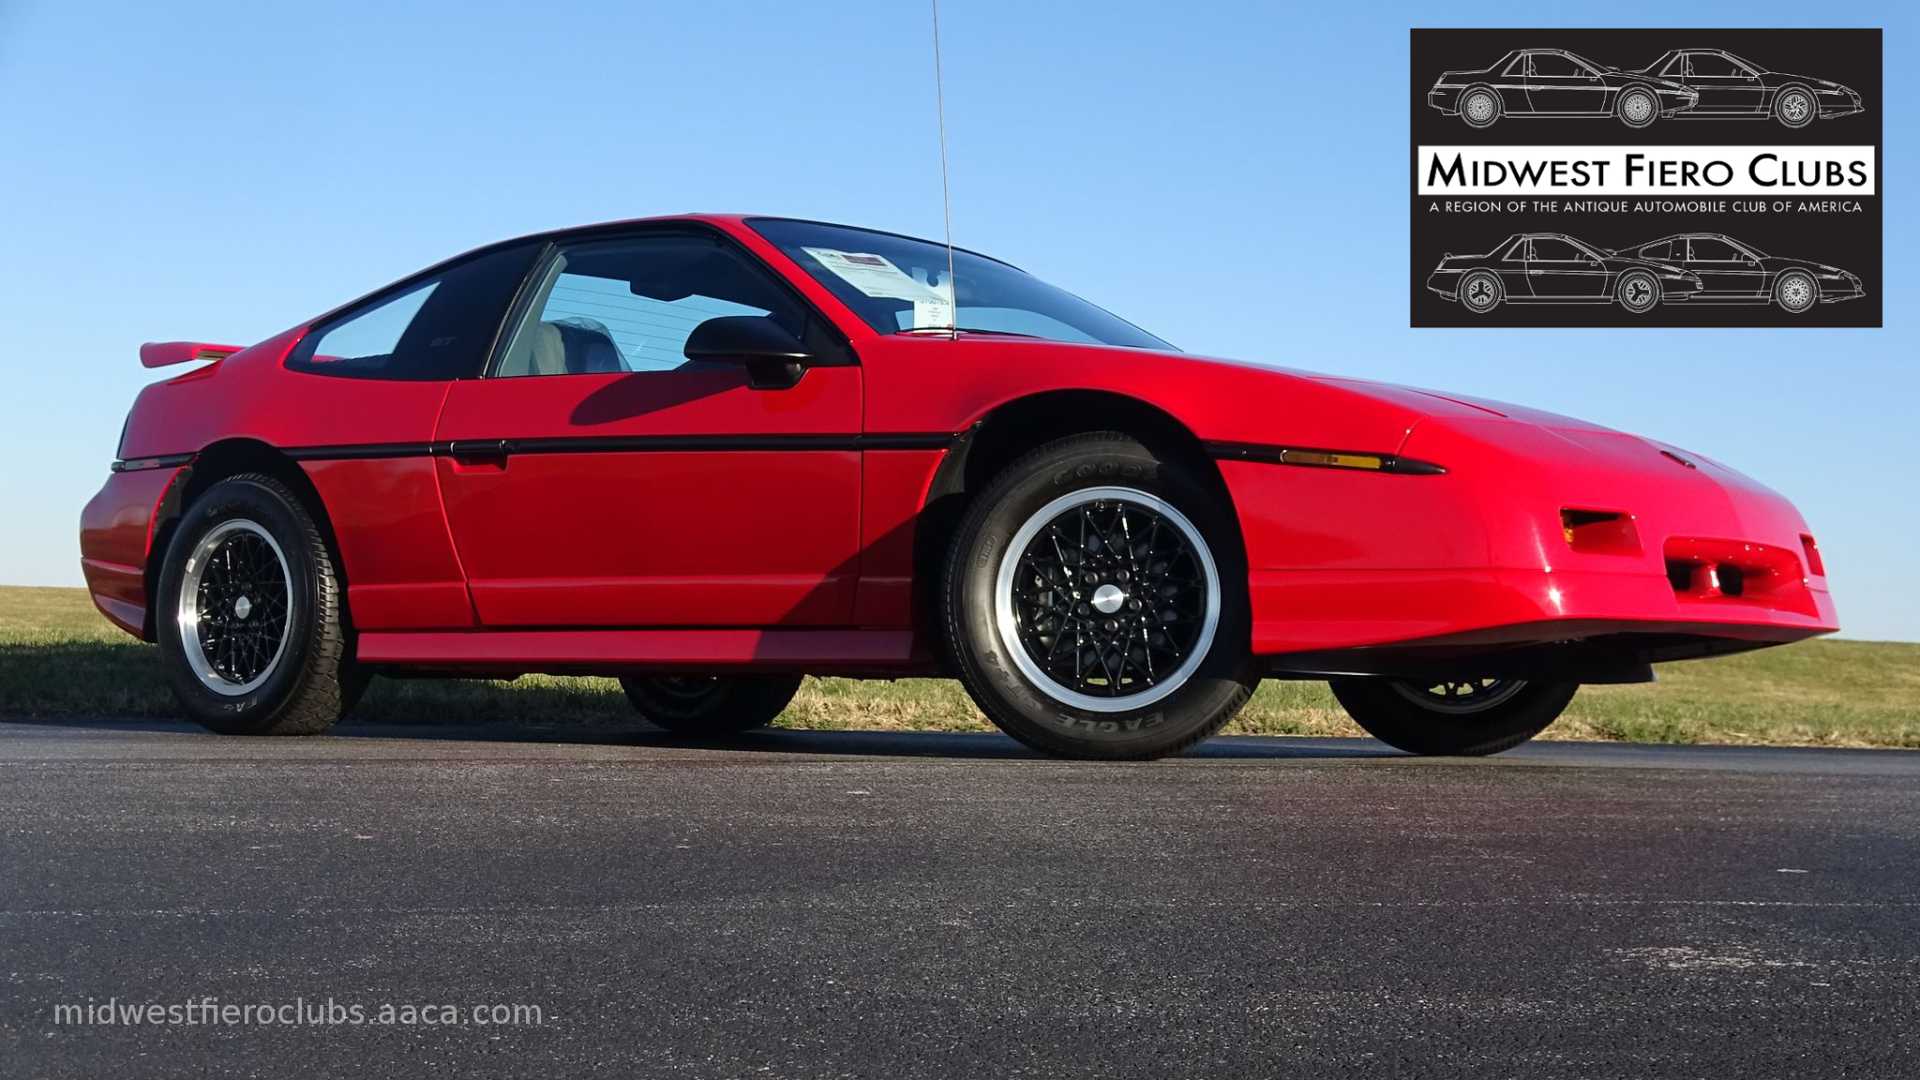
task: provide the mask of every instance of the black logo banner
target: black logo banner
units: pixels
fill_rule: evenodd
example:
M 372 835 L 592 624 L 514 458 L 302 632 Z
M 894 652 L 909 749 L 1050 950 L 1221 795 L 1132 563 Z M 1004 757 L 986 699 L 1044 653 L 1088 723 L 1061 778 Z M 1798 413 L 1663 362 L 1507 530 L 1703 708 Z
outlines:
M 1882 47 L 1879 29 L 1414 30 L 1411 41 L 1411 326 L 1877 326 L 1882 325 Z

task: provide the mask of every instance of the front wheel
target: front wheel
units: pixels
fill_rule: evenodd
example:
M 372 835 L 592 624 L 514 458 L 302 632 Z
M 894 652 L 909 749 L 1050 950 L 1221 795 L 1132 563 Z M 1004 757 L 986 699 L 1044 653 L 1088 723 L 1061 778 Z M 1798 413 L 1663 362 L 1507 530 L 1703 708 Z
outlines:
M 736 676 L 627 676 L 619 681 L 640 716 L 660 727 L 682 735 L 719 736 L 735 734 L 767 725 L 781 714 L 797 693 L 803 678 L 798 675 L 744 675 Z
M 327 730 L 365 689 L 366 675 L 354 666 L 339 571 L 321 529 L 295 493 L 274 477 L 249 473 L 216 482 L 187 509 L 169 547 L 159 582 L 155 628 L 167 677 L 183 711 L 203 725 L 223 734 L 270 735 L 314 734 Z
M 1814 307 L 1818 300 L 1818 285 L 1814 278 L 1804 271 L 1794 270 L 1781 275 L 1775 286 L 1775 301 L 1782 310 L 1790 314 L 1802 314 Z
M 1775 100 L 1774 115 L 1778 122 L 1789 129 L 1797 129 L 1807 126 L 1817 117 L 1818 107 L 1812 93 L 1803 87 L 1793 86 L 1782 91 Z
M 1645 314 L 1658 306 L 1661 296 L 1660 288 L 1657 280 L 1650 271 L 1634 270 L 1622 275 L 1617 288 L 1617 299 L 1623 309 L 1632 314 Z
M 1246 575 L 1231 511 L 1186 465 L 1159 457 L 1125 434 L 1103 432 L 1067 437 L 1044 446 L 1009 467 L 973 504 L 959 526 L 948 560 L 943 591 L 943 619 L 960 679 L 986 716 L 1011 736 L 1045 753 L 1077 758 L 1146 759 L 1178 752 L 1211 735 L 1241 709 L 1257 684 L 1250 666 Z
M 1353 720 L 1374 737 L 1406 752 L 1423 755 L 1482 756 L 1501 752 L 1530 740 L 1560 716 L 1579 687 L 1575 683 L 1483 678 L 1437 682 L 1381 678 L 1343 678 L 1329 682 L 1334 695 Z
M 1626 126 L 1633 129 L 1641 129 L 1650 125 L 1658 118 L 1660 109 L 1659 102 L 1654 93 L 1645 87 L 1635 86 L 1627 89 L 1620 95 L 1616 107 L 1617 118 Z

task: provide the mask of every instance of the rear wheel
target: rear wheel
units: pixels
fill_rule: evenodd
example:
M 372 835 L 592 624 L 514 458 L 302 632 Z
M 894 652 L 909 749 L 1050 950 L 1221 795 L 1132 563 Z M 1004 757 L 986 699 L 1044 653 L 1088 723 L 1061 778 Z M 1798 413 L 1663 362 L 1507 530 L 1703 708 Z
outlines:
M 1482 756 L 1502 752 L 1527 741 L 1550 725 L 1566 709 L 1579 684 L 1484 678 L 1437 682 L 1380 678 L 1344 678 L 1330 681 L 1332 692 L 1355 722 L 1375 737 L 1399 749 L 1422 755 Z
M 1472 271 L 1462 280 L 1458 296 L 1462 306 L 1472 313 L 1485 314 L 1497 307 L 1502 298 L 1501 286 L 1497 276 L 1490 271 Z
M 624 691 L 643 718 L 660 727 L 679 734 L 717 736 L 735 734 L 766 725 L 778 717 L 796 695 L 803 678 L 798 675 L 743 675 L 735 676 L 631 676 L 620 679 Z
M 1467 91 L 1460 100 L 1459 113 L 1463 121 L 1471 127 L 1481 130 L 1489 127 L 1499 119 L 1502 113 L 1501 100 L 1495 92 L 1485 87 L 1477 87 Z
M 322 531 L 296 495 L 276 478 L 248 473 L 215 483 L 186 511 L 168 551 L 158 587 L 156 633 L 170 685 L 184 712 L 208 728 L 225 734 L 310 735 L 327 730 L 365 689 L 365 674 L 354 667 L 338 571 Z
M 960 678 L 983 712 L 1006 733 L 1046 753 L 1079 758 L 1140 759 L 1175 753 L 1209 736 L 1240 710 L 1258 682 L 1251 674 L 1244 564 L 1230 512 L 1184 464 L 1160 458 L 1124 434 L 1104 432 L 1074 436 L 1046 445 L 1009 467 L 972 505 L 957 532 L 946 570 L 942 613 Z

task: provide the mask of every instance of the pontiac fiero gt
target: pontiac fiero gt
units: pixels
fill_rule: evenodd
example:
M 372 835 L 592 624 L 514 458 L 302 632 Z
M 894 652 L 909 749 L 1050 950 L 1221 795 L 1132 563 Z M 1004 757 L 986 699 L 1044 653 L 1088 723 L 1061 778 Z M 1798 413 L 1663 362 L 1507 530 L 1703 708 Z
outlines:
M 892 234 L 789 219 L 699 215 L 573 228 L 495 244 L 444 262 L 247 348 L 185 341 L 143 346 L 147 366 L 192 365 L 139 394 L 109 476 L 81 516 L 83 567 L 96 605 L 118 626 L 158 646 L 183 711 L 221 733 L 321 732 L 352 706 L 371 676 L 509 676 L 546 672 L 616 675 L 643 716 L 675 731 L 717 736 L 772 721 L 809 673 L 870 677 L 956 675 L 992 720 L 1028 744 L 1059 755 L 1129 759 L 1177 752 L 1220 728 L 1265 677 L 1327 679 L 1361 725 L 1417 753 L 1491 753 L 1522 742 L 1552 722 L 1582 683 L 1647 680 L 1651 662 L 1756 649 L 1836 629 L 1820 553 L 1799 514 L 1783 497 L 1700 454 L 1564 417 L 1430 391 L 1189 356 L 1134 325 L 994 259 Z

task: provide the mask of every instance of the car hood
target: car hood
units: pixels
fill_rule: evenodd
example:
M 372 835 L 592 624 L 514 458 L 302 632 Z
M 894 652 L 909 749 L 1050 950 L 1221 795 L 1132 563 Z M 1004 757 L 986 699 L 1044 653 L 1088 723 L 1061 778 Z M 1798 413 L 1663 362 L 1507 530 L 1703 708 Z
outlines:
M 1309 379 L 1424 412 L 1425 417 L 1419 428 L 1479 429 L 1489 425 L 1525 428 L 1538 433 L 1530 445 L 1563 464 L 1585 466 L 1602 459 L 1619 464 L 1663 470 L 1674 467 L 1688 468 L 1702 477 L 1731 487 L 1774 494 L 1755 480 L 1700 453 L 1658 440 L 1548 411 L 1481 397 L 1330 375 L 1306 375 Z
M 1697 454 L 1572 417 L 1474 396 L 1188 353 L 1065 343 L 983 334 L 963 334 L 957 343 L 944 338 L 884 339 L 888 352 L 899 351 L 884 367 L 917 372 L 941 366 L 978 373 L 953 385 L 950 396 L 925 394 L 922 381 L 874 377 L 872 411 L 889 415 L 892 429 L 906 431 L 949 430 L 954 407 L 968 423 L 984 418 L 1008 402 L 1041 394 L 1102 392 L 1126 396 L 1166 413 L 1205 443 L 1220 445 L 1282 446 L 1390 455 L 1408 453 L 1409 438 L 1422 429 L 1475 429 L 1488 424 L 1536 432 L 1535 444 L 1554 448 L 1559 460 L 1572 463 L 1596 446 L 1636 456 L 1662 469 L 1678 467 L 1659 456 L 1668 449 L 1700 464 L 1707 461 Z

